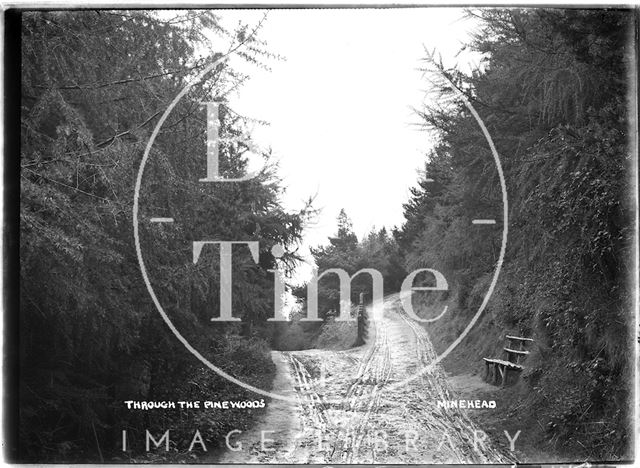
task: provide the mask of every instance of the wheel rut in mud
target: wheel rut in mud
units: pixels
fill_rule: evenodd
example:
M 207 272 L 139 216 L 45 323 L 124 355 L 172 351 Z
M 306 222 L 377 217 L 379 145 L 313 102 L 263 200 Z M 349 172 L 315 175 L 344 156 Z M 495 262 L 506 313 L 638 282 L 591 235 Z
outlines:
M 511 463 L 515 459 L 490 442 L 484 433 L 478 429 L 463 409 L 441 407 L 437 402 L 454 400 L 444 372 L 438 365 L 428 372 L 419 373 L 437 357 L 425 328 L 405 314 L 397 294 L 385 298 L 383 303 L 373 305 L 367 309 L 371 319 L 370 339 L 366 345 L 346 351 L 310 350 L 291 352 L 274 352 L 274 360 L 279 360 L 278 372 L 290 374 L 281 377 L 279 387 L 273 391 L 285 390 L 294 397 L 291 402 L 273 401 L 262 420 L 245 436 L 249 450 L 224 452 L 218 463 L 313 463 L 317 464 L 386 463 L 420 464 L 429 463 Z M 264 447 L 264 431 L 269 434 L 270 447 Z

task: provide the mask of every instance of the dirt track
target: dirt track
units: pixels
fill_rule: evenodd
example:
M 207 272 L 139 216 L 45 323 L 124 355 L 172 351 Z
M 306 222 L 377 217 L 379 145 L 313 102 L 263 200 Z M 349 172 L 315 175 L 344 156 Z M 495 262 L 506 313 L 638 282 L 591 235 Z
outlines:
M 274 352 L 274 361 L 279 368 L 273 392 L 286 395 L 295 395 L 291 402 L 273 400 L 264 417 L 252 430 L 236 438 L 244 444 L 242 450 L 224 452 L 217 463 L 314 463 L 318 464 L 361 463 L 399 463 L 406 464 L 445 463 L 509 463 L 514 460 L 506 453 L 501 453 L 472 422 L 464 409 L 447 409 L 437 406 L 437 401 L 454 400 L 443 371 L 439 368 L 402 385 L 397 384 L 416 373 L 435 358 L 435 354 L 425 329 L 403 313 L 398 294 L 385 298 L 384 304 L 375 304 L 369 309 L 372 325 L 367 345 L 347 351 L 310 350 L 286 353 Z

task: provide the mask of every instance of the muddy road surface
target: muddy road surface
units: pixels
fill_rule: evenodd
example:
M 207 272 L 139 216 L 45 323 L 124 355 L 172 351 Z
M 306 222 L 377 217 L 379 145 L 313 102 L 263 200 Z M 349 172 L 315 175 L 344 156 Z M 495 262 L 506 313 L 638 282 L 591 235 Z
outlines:
M 370 322 L 369 338 L 366 345 L 345 351 L 313 350 L 272 353 L 277 369 L 273 392 L 288 397 L 289 401 L 272 399 L 263 417 L 252 430 L 232 435 L 226 451 L 215 458 L 217 463 L 301 463 L 324 464 L 364 463 L 413 464 L 438 463 L 510 463 L 515 461 L 509 452 L 499 448 L 468 416 L 469 409 L 444 408 L 437 402 L 454 400 L 444 372 L 439 366 L 427 373 L 417 374 L 436 357 L 425 328 L 405 315 L 397 294 L 385 298 L 383 302 L 368 307 Z

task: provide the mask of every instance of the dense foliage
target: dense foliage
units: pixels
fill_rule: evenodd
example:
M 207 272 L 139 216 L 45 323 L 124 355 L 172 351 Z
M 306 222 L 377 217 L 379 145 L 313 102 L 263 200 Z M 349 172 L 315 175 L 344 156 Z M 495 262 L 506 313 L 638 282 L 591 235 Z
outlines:
M 383 227 L 358 240 L 344 211 L 339 214 L 336 236 L 311 252 L 319 271 L 341 267 L 351 276 L 362 268 L 376 268 L 384 277 L 385 293 L 396 292 L 409 270 L 435 268 L 444 274 L 450 286 L 448 317 L 431 328 L 435 343 L 459 332 L 481 301 L 500 255 L 503 199 L 496 165 L 480 127 L 459 96 L 463 92 L 486 124 L 500 155 L 509 202 L 509 235 L 501 277 L 474 336 L 460 346 L 474 367 L 484 351 L 499 352 L 503 345 L 496 338 L 508 330 L 535 338 L 536 346 L 503 414 L 525 420 L 549 444 L 591 459 L 618 459 L 628 454 L 633 325 L 629 269 L 633 251 L 629 172 L 632 162 L 629 140 L 628 72 L 633 69 L 632 15 L 625 10 L 487 9 L 477 13 L 482 27 L 469 47 L 484 57 L 479 69 L 467 75 L 430 57 L 425 62 L 442 104 L 420 111 L 425 125 L 436 132 L 439 141 L 427 156 L 424 171 L 404 208 L 406 223 L 390 235 Z M 20 168 L 20 461 L 108 461 L 141 455 L 145 427 L 157 436 L 171 427 L 173 440 L 188 444 L 196 426 L 207 441 L 221 442 L 223 433 L 248 426 L 253 411 L 134 412 L 124 409 L 123 400 L 213 400 L 256 399 L 253 395 L 206 370 L 173 336 L 154 308 L 140 274 L 133 241 L 132 208 L 136 174 L 152 130 L 171 101 L 200 70 L 226 54 L 261 67 L 270 56 L 252 29 L 225 30 L 212 12 L 193 11 L 170 17 L 141 11 L 30 12 L 23 15 Z M 269 387 L 274 372 L 268 348 L 299 349 L 315 345 L 319 336 L 334 349 L 352 346 L 351 331 L 296 322 L 267 327 L 264 320 L 273 313 L 273 274 L 267 270 L 293 265 L 292 253 L 277 262 L 270 247 L 281 243 L 289 253 L 301 237 L 306 213 L 287 213 L 280 204 L 281 187 L 267 153 L 261 155 L 267 167 L 255 178 L 242 183 L 198 184 L 205 171 L 206 121 L 201 101 L 219 101 L 222 138 L 245 133 L 247 120 L 228 107 L 228 96 L 247 78 L 224 62 L 191 88 L 165 121 L 151 151 L 140 194 L 141 247 L 151 283 L 172 322 L 201 353 L 230 374 L 264 389 Z M 192 264 L 193 240 L 259 241 L 261 259 L 256 265 L 245 246 L 233 247 L 233 312 L 243 323 L 210 322 L 220 311 L 218 248 L 206 246 L 197 265 Z M 247 171 L 247 145 L 227 140 L 220 145 L 221 173 L 234 177 Z M 328 274 L 319 282 L 319 315 L 324 319 L 340 309 L 338 276 Z M 363 273 L 352 279 L 351 302 L 372 298 L 371 278 Z M 118 452 L 122 429 L 129 430 L 130 451 Z M 173 224 L 149 224 L 149 217 L 175 217 Z M 473 225 L 475 218 L 496 219 L 497 225 Z M 306 286 L 294 292 L 302 302 L 307 298 Z
M 354 274 L 363 269 L 373 269 L 379 272 L 384 282 L 384 294 L 398 291 L 403 280 L 406 275 L 402 266 L 397 243 L 384 227 L 379 230 L 374 229 L 359 242 L 353 230 L 352 223 L 343 209 L 337 219 L 337 232 L 335 236 L 328 238 L 330 244 L 311 249 L 311 253 L 318 270 L 319 274 L 331 269 L 341 269 L 345 271 L 352 277 L 350 302 L 357 305 L 362 292 L 367 303 L 373 299 L 372 279 L 370 273 L 362 272 L 353 278 Z M 324 275 L 320 278 L 318 290 L 319 317 L 325 317 L 328 312 L 335 316 L 340 310 L 340 283 L 338 275 L 332 273 Z M 306 288 L 296 291 L 302 300 L 306 299 Z
M 256 396 L 214 375 L 185 350 L 158 316 L 142 280 L 134 249 L 132 210 L 136 173 L 149 137 L 161 114 L 195 74 L 225 54 L 262 66 L 269 55 L 253 30 L 226 31 L 211 12 L 186 12 L 169 17 L 140 11 L 26 12 L 22 19 L 22 49 L 20 259 L 20 459 L 24 461 L 109 460 L 119 443 L 121 429 L 129 430 L 131 449 L 120 456 L 131 456 L 144 448 L 144 427 L 155 431 L 156 437 L 170 427 L 176 440 L 189 436 L 200 426 L 205 440 L 219 442 L 228 427 L 242 429 L 252 411 L 196 412 L 187 418 L 179 411 L 145 413 L 124 410 L 123 400 L 203 400 L 252 399 Z M 279 204 L 280 187 L 265 153 L 266 168 L 258 177 L 243 183 L 197 183 L 204 175 L 206 156 L 206 113 L 200 102 L 220 101 L 220 134 L 223 138 L 244 133 L 245 120 L 227 107 L 227 96 L 246 78 L 226 63 L 218 65 L 179 102 L 162 127 L 145 170 L 140 197 L 140 237 L 145 263 L 157 296 L 178 328 L 203 355 L 232 375 L 266 389 L 274 371 L 265 342 L 271 338 L 263 320 L 273 311 L 273 274 L 266 271 L 277 264 L 269 249 L 277 242 L 288 247 L 300 239 L 303 215 L 286 213 Z M 192 264 L 192 240 L 260 241 L 260 263 L 254 263 L 246 247 L 234 248 L 233 281 L 233 315 L 243 318 L 243 326 L 211 322 L 219 313 L 219 256 L 216 247 L 206 246 L 197 265 Z M 246 144 L 227 141 L 220 144 L 220 169 L 228 177 L 246 172 Z M 169 225 L 152 225 L 146 221 L 153 216 L 173 216 L 177 221 Z M 215 38 L 204 36 L 204 31 L 215 32 Z
M 480 127 L 458 95 L 464 93 L 482 118 L 496 145 L 504 171 L 509 204 L 509 238 L 502 273 L 482 326 L 487 337 L 499 336 L 488 329 L 516 331 L 536 339 L 536 353 L 527 360 L 526 384 L 518 387 L 512 406 L 536 427 L 544 427 L 545 437 L 592 459 L 611 459 L 624 456 L 629 446 L 629 400 L 632 370 L 633 320 L 629 283 L 632 252 L 632 232 L 629 177 L 633 156 L 629 146 L 628 74 L 633 67 L 632 15 L 629 11 L 543 10 L 486 10 L 476 13 L 483 25 L 470 47 L 484 56 L 480 69 L 468 75 L 446 67 L 431 57 L 426 62 L 440 93 L 442 105 L 423 110 L 424 124 L 438 133 L 439 143 L 427 159 L 424 173 L 405 208 L 406 222 L 397 236 L 408 269 L 425 266 L 441 270 L 453 285 L 459 314 L 452 319 L 462 325 L 477 308 L 500 253 L 503 203 L 496 166 Z M 497 219 L 496 227 L 472 225 L 475 218 Z M 503 344 L 496 341 L 495 353 Z
M 365 322 L 357 320 L 355 306 L 359 303 L 361 293 L 364 303 L 370 303 L 373 299 L 373 282 L 371 274 L 366 271 L 357 273 L 362 270 L 373 269 L 379 272 L 383 282 L 383 294 L 397 292 L 406 275 L 398 245 L 393 235 L 390 235 L 384 227 L 378 230 L 372 229 L 360 242 L 354 232 L 351 220 L 344 210 L 341 210 L 337 218 L 336 234 L 328 238 L 328 244 L 310 248 L 318 277 L 317 288 L 317 308 L 318 316 L 322 321 L 300 321 L 308 316 L 308 300 L 313 291 L 308 282 L 292 290 L 293 294 L 300 306 L 299 310 L 293 313 L 291 322 L 278 324 L 275 328 L 273 347 L 282 350 L 298 350 L 312 348 L 335 349 L 346 349 L 362 344 L 362 338 L 367 332 Z M 346 302 L 341 304 L 341 289 L 347 282 L 342 285 L 339 276 L 334 270 L 343 270 L 349 277 L 350 296 L 345 298 Z M 352 321 L 334 321 L 344 309 L 351 315 Z

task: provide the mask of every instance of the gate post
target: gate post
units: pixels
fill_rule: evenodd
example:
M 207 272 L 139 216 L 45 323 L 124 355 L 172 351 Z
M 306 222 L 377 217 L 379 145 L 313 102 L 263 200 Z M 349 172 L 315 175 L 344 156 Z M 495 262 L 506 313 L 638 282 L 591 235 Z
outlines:
M 357 308 L 357 337 L 356 341 L 355 346 L 360 346 L 364 344 L 367 337 L 368 322 L 368 318 L 365 306 L 364 305 L 364 293 L 361 292 L 359 296 L 359 304 Z

